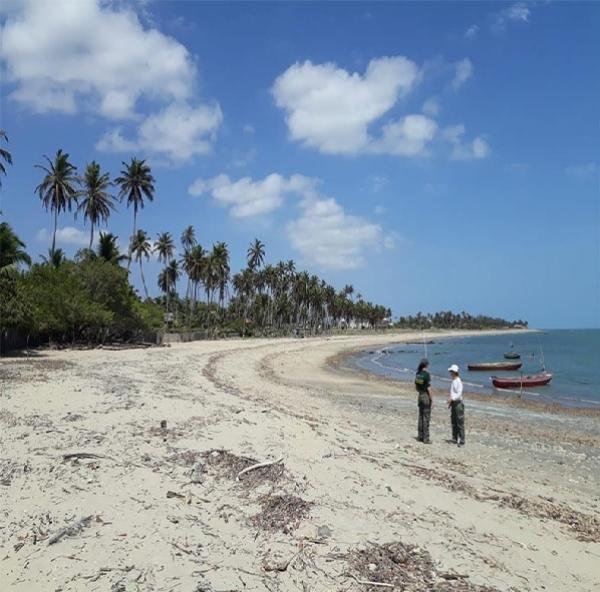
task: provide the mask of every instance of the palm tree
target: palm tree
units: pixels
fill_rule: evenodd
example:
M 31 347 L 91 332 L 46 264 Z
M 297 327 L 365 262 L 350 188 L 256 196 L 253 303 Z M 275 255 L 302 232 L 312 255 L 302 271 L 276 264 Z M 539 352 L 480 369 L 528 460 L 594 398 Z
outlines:
M 6 170 L 4 162 L 8 164 L 8 165 L 12 165 L 12 157 L 10 152 L 6 149 L 0 147 L 0 174 L 6 175 Z M 8 142 L 8 137 L 4 129 L 0 129 L 0 141 L 4 141 Z M 1 177 L 0 179 L 0 188 L 1 186 Z
M 265 256 L 265 246 L 257 237 L 247 250 L 247 264 L 249 268 L 253 271 L 258 268 L 263 264 Z
M 158 260 L 165 263 L 169 263 L 173 257 L 175 248 L 172 236 L 168 231 L 163 233 L 159 234 L 157 239 L 154 244 L 153 248 L 154 252 L 158 253 Z
M 83 198 L 77 207 L 77 212 L 83 211 L 84 221 L 89 219 L 91 224 L 91 230 L 89 248 L 92 248 L 94 233 L 94 226 L 101 221 L 107 222 L 110 216 L 111 209 L 115 210 L 114 202 L 115 198 L 107 190 L 112 184 L 108 173 L 101 173 L 100 165 L 97 162 L 93 161 L 87 165 L 82 181 L 83 189 L 78 192 L 78 195 Z
M 50 265 L 55 268 L 59 268 L 67 259 L 63 249 L 59 248 L 55 249 L 48 249 L 48 256 L 41 255 L 42 262 L 47 265 Z
M 133 206 L 133 229 L 129 249 L 129 255 L 131 259 L 133 248 L 133 242 L 136 235 L 137 214 L 139 209 L 143 209 L 144 205 L 144 200 L 153 201 L 155 189 L 154 186 L 154 177 L 152 176 L 150 166 L 143 160 L 132 158 L 129 164 L 124 162 L 122 163 L 125 168 L 121 171 L 121 176 L 114 180 L 120 187 L 119 195 L 120 199 L 126 198 L 127 202 L 127 207 Z M 131 261 L 128 261 L 128 269 L 129 269 Z
M 172 292 L 176 293 L 176 284 L 181 275 L 178 262 L 175 260 L 171 260 L 167 266 L 159 273 L 158 280 L 158 286 L 166 294 L 166 312 L 169 313 L 169 297 Z
M 219 304 L 220 308 L 223 308 L 224 301 L 228 291 L 228 284 L 230 276 L 230 263 L 228 247 L 224 242 L 217 242 L 214 246 L 210 257 L 214 276 L 214 288 L 218 290 L 219 296 Z
M 142 260 L 144 259 L 148 260 L 152 251 L 152 248 L 147 233 L 143 230 L 139 229 L 133 238 L 131 246 L 131 254 L 130 261 L 132 257 L 139 263 L 140 269 L 140 273 L 146 297 L 149 298 L 149 295 L 143 272 Z
M 120 253 L 117 240 L 117 236 L 111 233 L 106 233 L 100 232 L 97 248 L 97 256 L 108 262 L 119 264 L 128 257 Z
M 187 297 L 189 306 L 188 313 L 189 320 L 191 320 L 192 311 L 194 310 L 199 286 L 204 280 L 206 265 L 207 267 L 207 256 L 206 252 L 201 245 L 195 245 L 190 249 L 185 251 L 181 262 L 182 266 L 188 277 L 188 288 Z
M 29 265 L 31 264 L 31 260 L 25 249 L 25 244 L 14 232 L 8 223 L 2 222 L 0 225 L 0 271 L 10 267 L 16 267 L 22 263 Z
M 197 243 L 193 226 L 189 225 L 183 232 L 181 236 L 181 243 L 184 251 L 189 250 L 194 247 Z
M 55 250 L 58 214 L 62 211 L 71 210 L 74 202 L 76 203 L 78 195 L 76 188 L 75 189 L 78 180 L 76 167 L 69 162 L 69 155 L 62 152 L 59 148 L 53 162 L 46 156 L 44 156 L 49 166 L 39 165 L 34 165 L 38 168 L 42 169 L 46 174 L 43 181 L 35 188 L 46 210 L 54 211 L 54 230 L 51 251 Z

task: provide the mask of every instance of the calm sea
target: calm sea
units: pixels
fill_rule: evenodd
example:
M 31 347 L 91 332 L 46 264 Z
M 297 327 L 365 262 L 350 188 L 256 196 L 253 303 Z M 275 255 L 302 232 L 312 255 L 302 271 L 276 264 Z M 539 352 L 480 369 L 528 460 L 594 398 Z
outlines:
M 466 390 L 490 393 L 494 391 L 489 378 L 492 372 L 468 372 L 467 363 L 494 361 L 504 361 L 503 354 L 511 349 L 521 354 L 524 374 L 538 372 L 543 364 L 554 376 L 550 385 L 525 390 L 524 397 L 571 406 L 600 406 L 600 329 L 584 330 L 552 330 L 530 333 L 454 338 L 445 338 L 425 345 L 421 342 L 388 346 L 382 350 L 365 351 L 352 358 L 352 363 L 362 369 L 393 378 L 412 381 L 417 364 L 427 350 L 434 386 L 448 387 L 447 369 L 451 363 L 459 364 Z M 521 372 L 494 372 L 497 375 L 517 375 Z M 507 397 L 517 394 L 506 392 Z M 429 339 L 425 333 L 425 342 Z

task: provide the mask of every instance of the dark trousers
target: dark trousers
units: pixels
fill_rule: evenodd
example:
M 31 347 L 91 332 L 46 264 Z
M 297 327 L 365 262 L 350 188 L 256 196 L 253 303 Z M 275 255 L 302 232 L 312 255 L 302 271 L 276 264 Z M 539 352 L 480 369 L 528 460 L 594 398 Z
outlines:
M 427 393 L 419 393 L 418 402 L 418 408 L 419 412 L 418 419 L 418 440 L 426 442 L 430 440 L 429 429 L 431 413 L 431 399 Z
M 462 401 L 453 401 L 450 408 L 451 412 L 452 437 L 454 441 L 465 443 L 465 428 L 464 409 L 464 405 Z

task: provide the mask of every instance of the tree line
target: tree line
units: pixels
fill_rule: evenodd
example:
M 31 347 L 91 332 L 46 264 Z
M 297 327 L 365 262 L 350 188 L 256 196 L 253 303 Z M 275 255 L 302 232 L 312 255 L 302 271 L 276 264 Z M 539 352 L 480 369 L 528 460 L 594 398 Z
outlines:
M 297 269 L 293 260 L 267 264 L 264 244 L 257 238 L 247 249 L 245 267 L 232 275 L 229 248 L 225 242 L 217 242 L 208 250 L 199 243 L 193 225 L 184 229 L 177 244 L 171 232 L 160 232 L 154 240 L 138 224 L 141 212 L 155 197 L 155 181 L 150 165 L 143 160 L 131 157 L 114 180 L 95 160 L 87 164 L 81 176 L 66 151 L 58 150 L 52 160 L 45 155 L 43 164 L 35 165 L 41 172 L 41 179 L 35 190 L 43 208 L 51 214 L 53 222 L 51 246 L 39 263 L 33 263 L 24 244 L 7 222 L 0 223 L 0 286 L 3 296 L 0 305 L 0 327 L 5 335 L 10 331 L 36 340 L 101 342 L 112 339 L 130 339 L 152 331 L 201 329 L 214 336 L 226 334 L 252 335 L 313 334 L 334 329 L 387 327 L 391 325 L 391 310 L 384 306 L 368 302 L 349 284 L 338 290 L 316 275 Z M 56 244 L 59 214 L 70 212 L 90 225 L 89 244 L 70 261 Z M 110 232 L 97 232 L 102 224 L 106 226 L 122 201 L 132 212 L 132 231 L 125 254 L 119 251 L 118 236 Z M 396 326 L 422 328 L 443 319 L 443 323 L 465 322 L 465 316 L 440 313 L 433 316 L 401 317 Z M 163 266 L 155 280 L 162 296 L 150 298 L 144 266 L 153 253 Z M 131 264 L 138 266 L 144 297 L 140 297 L 130 283 Z M 0 146 L 0 179 L 13 160 L 10 152 Z M 476 317 L 483 326 L 492 321 L 507 322 L 486 317 Z M 7 141 L 6 133 L 0 129 L 0 140 Z M 181 279 L 185 285 L 185 291 L 180 290 Z

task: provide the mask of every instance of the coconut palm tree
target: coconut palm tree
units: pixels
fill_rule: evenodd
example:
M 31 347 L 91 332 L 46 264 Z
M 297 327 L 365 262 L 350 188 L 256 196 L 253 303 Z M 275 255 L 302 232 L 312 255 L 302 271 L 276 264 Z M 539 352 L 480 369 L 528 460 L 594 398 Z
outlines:
M 175 260 L 171 260 L 167 266 L 159 273 L 158 280 L 158 286 L 165 294 L 166 310 L 167 314 L 169 311 L 169 298 L 172 292 L 176 295 L 176 284 L 181 275 L 178 262 Z
M 154 244 L 153 249 L 158 255 L 158 260 L 166 264 L 170 262 L 173 257 L 175 248 L 172 236 L 169 232 L 165 232 L 157 235 L 158 237 Z
M 181 243 L 184 251 L 189 250 L 197 244 L 195 235 L 195 231 L 192 225 L 190 225 L 182 232 L 181 239 Z
M 131 258 L 135 259 L 139 264 L 141 277 L 146 297 L 149 298 L 149 295 L 143 272 L 143 267 L 142 262 L 144 258 L 148 260 L 152 252 L 152 248 L 147 233 L 143 230 L 139 228 L 133 238 L 131 246 Z
M 129 255 L 131 259 L 133 248 L 133 243 L 137 230 L 137 218 L 138 210 L 144 208 L 144 200 L 153 201 L 155 192 L 154 179 L 152 175 L 150 166 L 143 160 L 132 158 L 129 164 L 122 162 L 124 168 L 121 172 L 121 176 L 115 179 L 115 183 L 120 187 L 119 194 L 119 199 L 127 199 L 127 207 L 133 207 L 133 229 L 129 249 Z M 128 269 L 129 269 L 131 261 L 128 261 Z
M 113 263 L 118 264 L 127 259 L 127 256 L 120 253 L 118 245 L 118 237 L 111 233 L 100 232 L 97 248 L 97 256 L 107 261 Z
M 218 290 L 220 308 L 223 308 L 224 301 L 228 291 L 228 286 L 230 275 L 230 259 L 227 245 L 223 242 L 219 242 L 214 245 L 210 258 L 212 265 L 214 277 L 214 289 Z
M 55 249 L 48 249 L 48 256 L 41 255 L 42 262 L 46 265 L 50 265 L 55 268 L 59 268 L 67 259 L 64 251 L 60 247 Z
M 76 167 L 70 163 L 68 154 L 59 149 L 55 155 L 54 162 L 45 156 L 48 166 L 40 165 L 34 165 L 46 173 L 44 178 L 40 184 L 35 188 L 40 198 L 45 209 L 54 212 L 54 230 L 51 251 L 55 250 L 58 215 L 61 211 L 72 210 L 73 204 L 77 202 L 78 192 L 76 188 L 78 180 Z
M 247 264 L 250 269 L 254 271 L 259 268 L 263 264 L 265 256 L 265 246 L 257 237 L 247 250 Z
M 91 224 L 91 228 L 89 248 L 92 248 L 94 233 L 94 227 L 102 221 L 107 222 L 110 216 L 111 211 L 116 209 L 114 204 L 115 198 L 107 191 L 112 184 L 108 173 L 102 173 L 99 164 L 93 161 L 86 166 L 82 182 L 83 188 L 77 193 L 82 199 L 77 208 L 77 212 L 83 212 L 84 222 L 89 219 Z
M 0 147 L 0 174 L 6 175 L 6 171 L 5 164 L 12 165 L 12 156 L 10 152 L 6 149 Z M 8 142 L 8 137 L 4 129 L 0 129 L 0 141 L 4 141 Z M 1 176 L 0 178 L 0 188 L 1 186 Z
M 188 309 L 188 320 L 191 320 L 191 316 L 198 298 L 198 291 L 200 284 L 204 281 L 204 277 L 207 261 L 207 254 L 201 245 L 196 245 L 185 251 L 181 263 L 184 270 L 188 277 L 188 291 L 187 296 L 189 308 Z
M 17 267 L 20 264 L 31 265 L 31 259 L 25 250 L 25 244 L 14 232 L 8 223 L 2 222 L 0 225 L 0 270 Z

